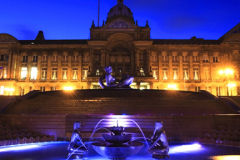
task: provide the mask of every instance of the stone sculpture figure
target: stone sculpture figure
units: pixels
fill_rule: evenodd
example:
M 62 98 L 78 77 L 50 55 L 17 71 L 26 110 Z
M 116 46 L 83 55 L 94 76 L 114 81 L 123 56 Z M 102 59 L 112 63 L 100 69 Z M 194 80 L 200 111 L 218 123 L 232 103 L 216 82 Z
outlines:
M 163 126 L 163 122 L 155 122 L 155 129 L 151 137 L 152 144 L 148 150 L 151 155 L 152 153 L 152 157 L 158 159 L 165 159 L 165 157 L 168 157 L 169 159 L 168 151 L 169 153 L 169 145 L 167 139 L 166 133 L 165 132 L 162 128 Z
M 71 140 L 68 146 L 69 155 L 75 155 L 75 158 L 81 158 L 87 151 L 88 153 L 88 151 L 82 139 L 82 137 L 80 133 L 81 125 L 81 123 L 77 121 L 76 123 L 75 121 L 73 128 L 74 126 L 74 130 L 71 137 Z
M 130 88 L 130 86 L 134 79 L 135 78 L 131 76 L 126 74 L 123 75 L 121 80 L 116 79 L 116 78 L 111 75 L 112 71 L 112 67 L 110 66 L 106 66 L 105 69 L 106 75 L 101 76 L 99 79 L 99 83 L 101 87 L 105 89 L 110 88 Z M 104 85 L 103 80 L 106 79 L 106 86 Z

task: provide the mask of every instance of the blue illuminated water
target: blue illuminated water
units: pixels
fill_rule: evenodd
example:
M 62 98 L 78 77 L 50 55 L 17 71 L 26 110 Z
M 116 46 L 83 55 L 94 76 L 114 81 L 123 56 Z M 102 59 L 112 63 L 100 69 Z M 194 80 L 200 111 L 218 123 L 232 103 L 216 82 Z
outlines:
M 67 151 L 67 147 L 69 142 L 53 142 L 51 143 L 41 143 L 22 145 L 8 146 L 4 147 L 0 147 L 0 160 L 66 160 L 68 152 Z M 170 143 L 170 160 L 240 160 L 240 147 L 234 147 L 218 146 L 210 145 L 188 144 L 176 144 Z M 127 158 L 127 160 L 153 160 L 147 152 L 146 144 L 145 146 L 139 153 L 132 157 Z M 90 147 L 89 154 L 84 157 L 83 160 L 108 160 L 108 158 L 99 155 Z

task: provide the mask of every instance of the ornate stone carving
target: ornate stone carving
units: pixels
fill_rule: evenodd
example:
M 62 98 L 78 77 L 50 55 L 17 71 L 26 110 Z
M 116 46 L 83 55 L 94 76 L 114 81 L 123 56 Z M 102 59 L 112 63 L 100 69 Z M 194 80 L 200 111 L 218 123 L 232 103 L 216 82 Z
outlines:
M 117 20 L 113 22 L 106 26 L 104 27 L 109 28 L 133 28 L 134 26 L 130 24 L 123 20 Z
M 229 38 L 224 42 L 229 43 L 240 43 L 240 36 L 233 36 Z
M 113 49 L 112 51 L 128 51 L 128 49 L 126 45 L 121 43 L 117 44 L 116 44 Z

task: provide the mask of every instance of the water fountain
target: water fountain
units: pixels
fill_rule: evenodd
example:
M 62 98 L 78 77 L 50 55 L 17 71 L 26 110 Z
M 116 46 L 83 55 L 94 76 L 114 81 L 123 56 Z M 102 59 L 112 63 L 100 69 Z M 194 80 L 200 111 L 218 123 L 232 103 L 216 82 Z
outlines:
M 124 127 L 120 126 L 117 125 L 116 127 L 111 127 L 111 134 L 103 134 L 102 136 L 104 140 L 105 141 L 100 141 L 92 144 L 93 149 L 98 153 L 103 156 L 110 158 L 108 159 L 117 160 L 122 160 L 126 159 L 126 158 L 136 154 L 143 148 L 144 144 L 139 142 L 131 142 L 132 136 L 132 134 L 125 134 L 123 133 L 124 129 Z

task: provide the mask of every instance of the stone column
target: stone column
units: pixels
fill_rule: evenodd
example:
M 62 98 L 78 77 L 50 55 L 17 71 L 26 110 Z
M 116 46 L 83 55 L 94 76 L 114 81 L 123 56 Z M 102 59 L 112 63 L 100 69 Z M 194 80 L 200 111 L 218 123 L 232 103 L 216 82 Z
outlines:
M 9 56 L 7 70 L 7 77 L 8 79 L 11 78 L 11 72 L 12 68 L 11 67 L 12 57 L 12 53 L 10 53 Z
M 135 72 L 137 73 L 138 72 L 139 64 L 139 49 L 136 49 L 135 52 Z
M 134 62 L 136 58 L 134 55 L 134 51 L 131 51 L 131 75 L 135 75 L 134 72 L 135 74 Z M 135 65 L 138 65 L 136 63 L 135 61 Z
M 106 52 L 105 65 L 108 66 L 109 66 L 109 60 L 110 62 L 109 55 L 110 51 L 107 50 Z
M 209 62 L 210 60 L 210 64 L 209 75 L 210 77 L 207 78 L 213 81 L 213 78 L 215 81 L 216 77 L 212 74 L 214 73 L 213 62 L 213 53 L 210 53 L 210 54 L 209 58 L 210 56 Z
M 106 59 L 106 50 L 101 50 L 101 66 L 103 70 L 102 70 L 104 73 L 104 69 L 106 65 L 106 61 L 105 63 Z
M 168 52 L 169 58 L 169 71 L 167 72 L 169 72 L 168 76 L 168 80 L 172 80 L 173 78 L 173 73 L 172 60 L 172 52 Z
M 79 55 L 78 61 L 79 59 L 78 73 L 78 80 L 81 81 L 82 81 L 82 54 L 81 53 L 77 54 Z
M 29 54 L 28 53 L 28 57 L 27 68 L 27 73 L 26 82 L 29 82 L 31 77 L 31 67 L 32 57 L 32 53 L 31 55 Z M 26 89 L 26 88 L 25 87 L 25 89 Z M 27 92 L 26 91 L 26 93 L 27 93 Z
M 190 66 L 189 67 L 189 80 L 193 80 L 194 79 L 193 70 L 193 57 L 192 53 L 193 55 L 192 51 L 190 54 L 189 52 L 189 62 Z
M 151 56 L 150 58 L 151 54 L 151 50 L 147 50 L 146 59 L 146 71 L 147 75 L 150 75 L 150 64 Z
M 183 52 L 182 51 L 179 55 L 179 79 L 182 80 L 183 80 L 184 76 L 183 78 L 183 60 L 182 56 Z
M 162 54 L 161 50 L 158 54 L 158 66 L 159 64 L 158 69 L 159 67 L 158 71 L 159 69 L 158 81 L 160 82 L 163 78 L 162 72 L 163 74 L 162 67 Z
M 67 76 L 67 80 L 70 81 L 72 80 L 72 67 L 71 63 L 72 61 L 73 55 L 69 53 L 68 56 L 68 69 Z
M 94 50 L 92 49 L 90 49 L 90 55 L 89 53 L 90 58 L 89 61 L 90 71 L 90 75 L 93 75 L 94 69 Z
M 37 66 L 38 73 L 37 71 L 37 80 L 40 80 L 41 78 L 41 72 L 42 70 L 41 65 L 42 57 L 39 53 L 38 57 Z
M 62 78 L 62 54 L 58 54 L 58 60 L 57 65 L 58 63 L 57 72 L 57 80 L 63 79 Z
M 52 65 L 51 67 L 52 59 L 52 54 L 48 53 L 47 58 L 47 80 L 51 80 L 52 76 L 51 78 L 52 74 L 51 76 L 52 70 Z
M 14 51 L 12 55 L 11 68 L 11 77 L 10 75 L 11 79 L 16 79 L 16 69 L 17 57 L 17 53 L 15 52 Z
M 21 75 L 20 71 L 21 73 L 21 69 L 22 55 L 20 54 L 18 55 L 17 56 L 16 64 L 17 62 L 16 67 L 16 79 L 20 80 L 21 79 Z
M 203 68 L 203 55 L 202 51 L 199 55 L 200 59 L 200 63 L 199 74 L 200 78 L 198 79 L 203 80 L 204 75 Z

